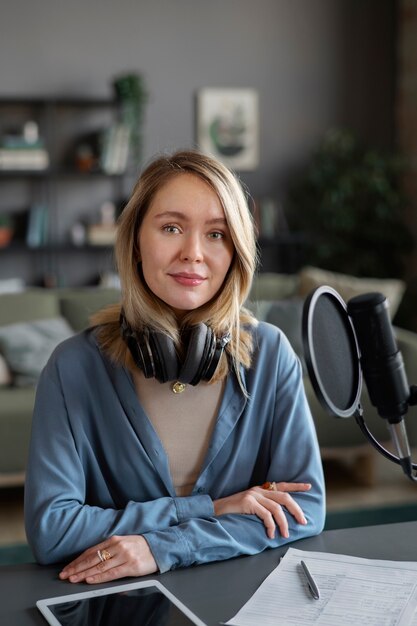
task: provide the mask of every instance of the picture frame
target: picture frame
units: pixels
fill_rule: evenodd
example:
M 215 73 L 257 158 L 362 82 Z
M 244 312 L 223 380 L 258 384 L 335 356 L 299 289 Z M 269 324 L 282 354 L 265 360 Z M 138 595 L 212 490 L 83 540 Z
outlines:
M 247 88 L 202 88 L 197 95 L 197 142 L 200 150 L 217 158 L 233 170 L 255 170 L 259 164 L 259 112 L 258 93 L 255 89 Z

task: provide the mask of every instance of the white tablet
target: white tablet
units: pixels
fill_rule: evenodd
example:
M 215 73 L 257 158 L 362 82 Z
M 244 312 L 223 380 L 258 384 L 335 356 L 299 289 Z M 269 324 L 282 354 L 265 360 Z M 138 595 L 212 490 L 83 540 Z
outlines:
M 84 592 L 36 601 L 36 605 L 51 626 L 127 626 L 189 626 L 193 625 L 204 626 L 206 625 L 157 580 L 144 581 L 101 589 L 94 589 Z

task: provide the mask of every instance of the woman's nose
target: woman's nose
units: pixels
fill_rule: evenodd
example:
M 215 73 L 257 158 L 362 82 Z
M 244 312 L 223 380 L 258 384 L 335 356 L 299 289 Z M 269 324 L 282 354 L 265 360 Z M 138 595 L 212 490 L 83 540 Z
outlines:
M 201 244 L 199 236 L 193 235 L 184 237 L 183 244 L 181 251 L 181 260 L 192 262 L 201 261 L 203 258 L 203 253 Z

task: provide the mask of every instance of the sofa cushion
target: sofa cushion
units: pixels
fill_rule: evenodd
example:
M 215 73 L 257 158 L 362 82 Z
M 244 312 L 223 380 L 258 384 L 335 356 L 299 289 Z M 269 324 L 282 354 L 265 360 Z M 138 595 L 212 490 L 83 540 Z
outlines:
M 0 326 L 20 322 L 24 322 L 55 317 L 59 315 L 59 305 L 55 290 L 38 289 L 34 288 L 21 292 L 0 294 Z
M 275 301 L 259 301 L 247 303 L 248 308 L 252 311 L 258 320 L 267 322 L 276 326 L 282 330 L 288 339 L 298 357 L 299 357 L 302 363 L 304 371 L 306 372 L 304 358 L 302 335 L 302 323 L 303 301 L 301 298 L 291 298 Z
M 30 322 L 21 322 L 0 327 L 0 349 L 14 377 L 14 385 L 23 386 L 35 383 L 55 347 L 62 341 L 74 334 L 67 321 L 63 318 L 58 317 L 50 319 L 38 320 Z
M 363 293 L 374 292 L 379 292 L 384 294 L 388 300 L 391 319 L 393 318 L 398 308 L 404 293 L 406 286 L 402 280 L 394 279 L 360 278 L 307 266 L 302 269 L 299 273 L 299 279 L 298 292 L 300 296 L 304 298 L 312 291 L 320 286 L 326 285 L 335 289 L 346 302 L 353 297 Z
M 291 297 L 297 294 L 298 282 L 298 276 L 294 274 L 294 275 L 270 272 L 266 272 L 264 273 L 259 273 L 255 275 L 249 297 L 249 301 L 261 301 L 265 300 L 276 301 Z
M 80 331 L 86 328 L 89 324 L 89 318 L 100 309 L 110 304 L 117 303 L 120 299 L 120 291 L 112 288 L 87 288 L 75 290 L 62 290 L 59 296 L 59 303 L 61 314 L 67 319 L 71 326 L 76 331 Z

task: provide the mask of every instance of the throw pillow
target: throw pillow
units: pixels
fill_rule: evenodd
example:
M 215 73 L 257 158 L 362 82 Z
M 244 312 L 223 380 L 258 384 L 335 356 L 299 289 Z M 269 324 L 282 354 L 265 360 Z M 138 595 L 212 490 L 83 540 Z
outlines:
M 59 318 L 39 320 L 12 324 L 0 327 L 0 349 L 14 377 L 14 383 L 18 386 L 24 386 L 30 384 L 35 384 L 55 347 L 61 342 L 75 333 L 64 318 Z
M 251 291 L 249 296 L 249 300 L 254 301 L 261 301 L 263 300 L 276 301 L 291 297 L 297 293 L 298 283 L 298 279 L 297 275 L 286 274 L 270 272 L 262 272 L 257 274 L 256 274 L 253 280 Z
M 299 295 L 304 298 L 312 291 L 320 286 L 326 285 L 335 289 L 346 302 L 353 297 L 364 293 L 377 292 L 383 293 L 388 298 L 389 311 L 392 320 L 399 306 L 405 290 L 406 286 L 402 280 L 394 279 L 360 278 L 307 266 L 302 269 L 299 273 Z
M 260 301 L 247 303 L 248 308 L 253 311 L 258 320 L 264 321 L 274 325 L 281 329 L 288 339 L 295 352 L 300 359 L 305 373 L 305 366 L 302 333 L 302 323 L 303 301 L 301 298 L 292 298 L 275 301 Z

